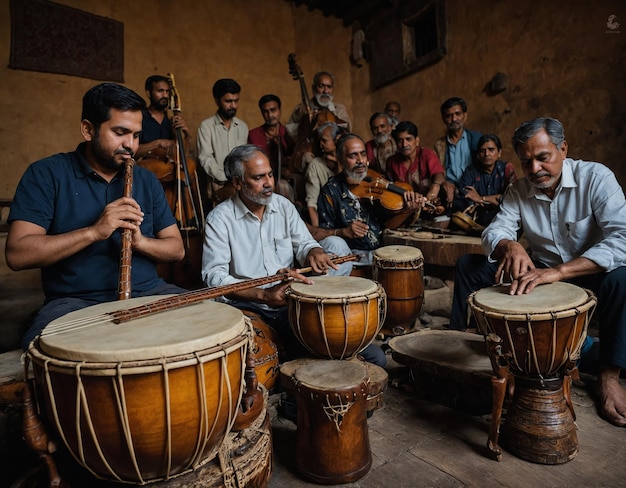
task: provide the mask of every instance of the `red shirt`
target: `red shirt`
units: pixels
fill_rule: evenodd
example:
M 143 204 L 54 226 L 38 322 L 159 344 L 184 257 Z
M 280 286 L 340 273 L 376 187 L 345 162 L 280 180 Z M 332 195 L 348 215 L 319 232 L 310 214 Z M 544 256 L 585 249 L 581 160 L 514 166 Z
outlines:
M 421 193 L 427 191 L 431 183 L 432 178 L 439 173 L 446 173 L 439 159 L 433 150 L 423 147 L 419 147 L 417 151 L 416 157 L 408 169 L 404 163 L 404 156 L 400 154 L 396 154 L 390 157 L 387 161 L 387 175 L 392 181 L 409 183 Z

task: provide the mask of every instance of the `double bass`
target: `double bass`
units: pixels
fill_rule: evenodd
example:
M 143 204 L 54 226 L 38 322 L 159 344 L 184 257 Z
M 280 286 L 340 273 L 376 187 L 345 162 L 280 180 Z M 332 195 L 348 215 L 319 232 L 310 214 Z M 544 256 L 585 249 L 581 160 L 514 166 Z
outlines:
M 296 148 L 294 152 L 289 169 L 293 172 L 301 172 L 304 170 L 302 162 L 304 154 L 308 153 L 312 153 L 312 141 L 313 131 L 320 125 L 326 122 L 333 122 L 337 124 L 346 123 L 326 108 L 317 109 L 312 106 L 304 78 L 303 72 L 296 62 L 296 54 L 291 52 L 288 56 L 289 72 L 294 80 L 299 82 L 301 93 L 301 105 L 304 112 L 298 128 L 298 137 L 296 143 Z

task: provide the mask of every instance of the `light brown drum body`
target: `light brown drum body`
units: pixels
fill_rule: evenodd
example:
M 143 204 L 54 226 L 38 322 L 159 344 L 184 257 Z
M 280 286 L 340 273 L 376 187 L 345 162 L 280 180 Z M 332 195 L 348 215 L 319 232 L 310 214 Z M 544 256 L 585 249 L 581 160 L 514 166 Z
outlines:
M 372 461 L 367 424 L 367 368 L 358 362 L 325 360 L 306 364 L 298 368 L 292 377 L 296 394 L 297 408 L 296 467 L 303 476 L 318 484 L 336 484 L 353 482 L 364 476 L 370 470 Z
M 249 355 L 252 359 L 252 362 L 259 382 L 269 391 L 273 390 L 277 384 L 279 371 L 279 355 L 281 347 L 281 341 L 277 332 L 270 326 L 256 313 L 244 310 L 244 315 L 250 320 L 253 334 L 253 340 L 250 345 Z
M 30 344 L 28 354 L 33 363 L 40 407 L 75 459 L 97 477 L 135 483 L 167 479 L 193 469 L 212 458 L 230 430 L 242 394 L 244 367 L 250 332 L 242 313 L 231 306 L 208 301 L 119 324 L 113 323 L 108 313 L 146 303 L 163 297 L 146 297 L 98 305 L 71 313 L 49 324 L 40 337 Z
M 382 285 L 387 295 L 387 312 L 385 321 L 381 332 L 387 335 L 401 335 L 413 329 L 417 318 L 422 307 L 424 296 L 423 269 L 424 261 L 421 250 L 413 246 L 392 245 L 382 247 L 374 251 L 372 272 L 373 279 Z
M 375 282 L 362 278 L 350 276 L 316 276 L 313 285 L 294 283 L 288 288 L 286 293 L 288 304 L 290 325 L 297 339 L 314 355 L 332 359 L 343 359 L 352 357 L 371 343 L 384 321 L 386 310 L 386 295 L 382 286 Z
M 562 464 L 574 458 L 578 451 L 578 443 L 573 406 L 569 393 L 571 382 L 569 371 L 574 368 L 585 338 L 589 321 L 597 300 L 591 292 L 567 283 L 557 282 L 539 286 L 528 294 L 512 296 L 508 294 L 509 286 L 498 286 L 477 291 L 468 297 L 468 302 L 480 329 L 485 336 L 494 373 L 493 381 L 494 411 L 488 447 L 492 454 L 499 460 L 501 452 L 497 443 L 500 417 L 510 370 L 515 377 L 513 398 L 508 409 L 502 435 L 510 451 L 523 459 L 543 464 Z

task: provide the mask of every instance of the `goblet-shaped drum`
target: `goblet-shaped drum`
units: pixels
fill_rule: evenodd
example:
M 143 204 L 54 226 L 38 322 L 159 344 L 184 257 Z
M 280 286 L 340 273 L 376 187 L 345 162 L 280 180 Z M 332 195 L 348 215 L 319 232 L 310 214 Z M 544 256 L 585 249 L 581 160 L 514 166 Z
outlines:
M 513 399 L 509 408 L 503 434 L 510 450 L 520 457 L 532 461 L 545 464 L 556 464 L 570 461 L 578 451 L 578 443 L 574 421 L 574 413 L 569 394 L 570 379 L 568 375 L 564 392 L 563 380 L 578 359 L 587 331 L 588 324 L 596 303 L 596 297 L 589 291 L 567 283 L 557 282 L 539 286 L 530 293 L 521 295 L 509 295 L 509 286 L 496 286 L 480 290 L 468 296 L 468 302 L 479 328 L 489 344 L 495 344 L 489 350 L 494 371 L 506 382 L 506 373 L 500 368 L 505 363 L 515 376 L 515 390 Z
M 29 344 L 28 355 L 33 363 L 36 385 L 40 407 L 74 458 L 96 476 L 112 480 L 137 483 L 166 479 L 194 469 L 213 457 L 231 428 L 242 395 L 246 353 L 250 338 L 249 326 L 239 310 L 224 304 L 206 301 L 117 324 L 111 314 L 116 311 L 151 302 L 164 297 L 144 297 L 92 306 L 66 315 L 50 323 L 39 337 Z
M 386 294 L 381 285 L 368 279 L 350 276 L 320 276 L 314 278 L 314 284 L 294 283 L 287 289 L 287 299 L 289 310 L 289 323 L 297 339 L 314 355 L 331 359 L 346 359 L 352 357 L 371 343 L 384 322 L 386 309 Z

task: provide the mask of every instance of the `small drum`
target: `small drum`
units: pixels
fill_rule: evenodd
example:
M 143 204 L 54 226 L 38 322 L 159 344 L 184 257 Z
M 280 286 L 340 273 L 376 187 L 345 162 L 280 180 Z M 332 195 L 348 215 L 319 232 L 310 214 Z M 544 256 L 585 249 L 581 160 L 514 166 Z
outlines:
M 244 315 L 250 320 L 253 333 L 253 340 L 250 346 L 249 356 L 252 357 L 254 367 L 258 380 L 267 390 L 272 391 L 276 385 L 279 371 L 279 348 L 281 344 L 280 338 L 277 332 L 267 324 L 263 320 L 258 314 L 247 310 L 243 310 Z
M 392 245 L 379 248 L 373 252 L 373 279 L 382 285 L 387 295 L 387 313 L 384 325 L 381 331 L 386 335 L 401 335 L 413 329 L 416 320 L 422 307 L 424 296 L 423 271 L 424 261 L 421 250 L 415 247 L 399 245 Z
M 314 355 L 332 359 L 350 358 L 370 344 L 380 329 L 384 321 L 386 309 L 386 295 L 382 286 L 375 282 L 363 278 L 348 276 L 318 276 L 312 286 L 302 283 L 292 283 L 286 293 L 289 312 L 289 323 L 297 339 Z
M 40 407 L 75 459 L 96 476 L 112 480 L 137 483 L 167 479 L 195 468 L 213 457 L 231 428 L 242 395 L 245 360 L 251 333 L 242 313 L 237 309 L 221 303 L 206 301 L 117 324 L 113 322 L 110 313 L 164 298 L 160 296 L 139 298 L 97 305 L 73 312 L 50 323 L 27 350 L 33 366 Z
M 588 324 L 597 300 L 592 292 L 562 281 L 538 286 L 532 293 L 520 295 L 509 295 L 509 286 L 496 286 L 480 290 L 468 296 L 468 302 L 479 328 L 483 334 L 494 333 L 503 340 L 502 353 L 510 356 L 509 362 L 514 374 L 526 377 L 545 377 L 556 376 L 570 362 L 578 359 L 587 331 Z
M 383 395 L 388 383 L 388 374 L 385 369 L 372 363 L 364 362 L 356 358 L 351 359 L 367 368 L 367 412 L 369 414 L 375 410 L 382 408 L 383 404 Z M 303 357 L 291 361 L 285 362 L 280 365 L 280 380 L 283 387 L 288 391 L 293 392 L 294 384 L 293 380 L 296 370 L 302 366 L 312 363 L 326 361 L 326 359 Z
M 305 364 L 297 369 L 292 378 L 296 393 L 297 409 L 296 468 L 307 479 L 320 484 L 336 484 L 353 482 L 366 475 L 371 466 L 372 458 L 369 442 L 367 419 L 367 368 L 355 361 L 336 361 L 326 360 Z

